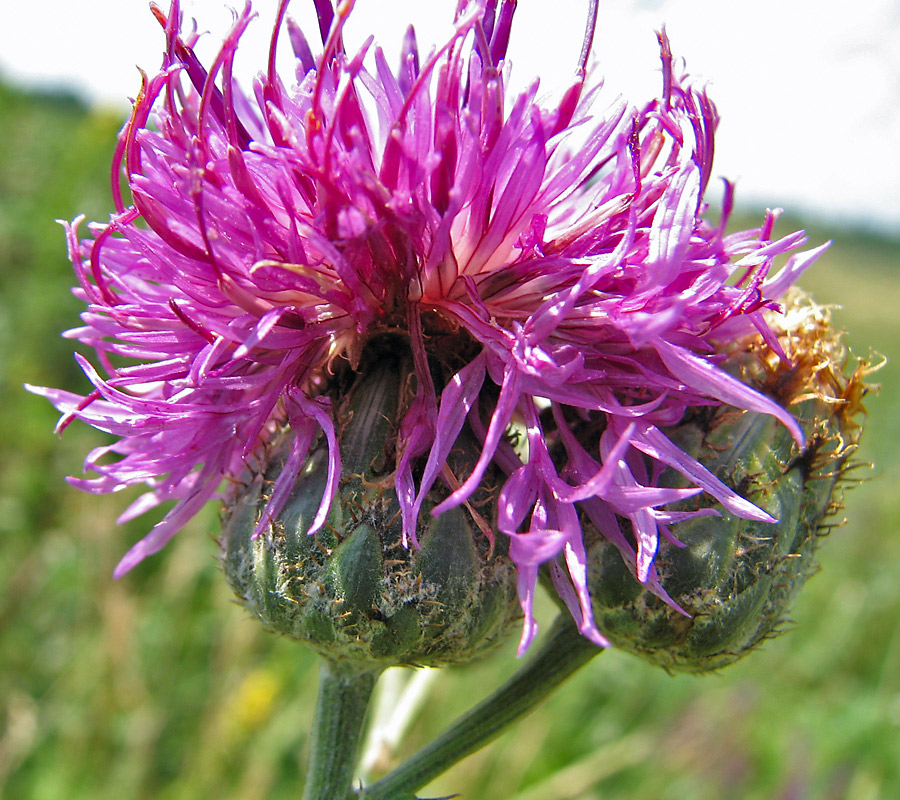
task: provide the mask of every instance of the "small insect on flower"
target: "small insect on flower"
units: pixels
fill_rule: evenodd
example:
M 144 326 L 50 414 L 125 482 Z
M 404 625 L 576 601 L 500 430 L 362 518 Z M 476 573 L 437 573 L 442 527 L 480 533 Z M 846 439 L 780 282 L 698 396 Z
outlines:
M 253 15 L 249 4 L 239 14 L 210 65 L 195 56 L 196 28 L 185 29 L 177 0 L 166 13 L 155 11 L 167 38 L 162 68 L 144 81 L 115 151 L 112 186 L 116 213 L 81 239 L 78 220 L 65 227 L 80 298 L 86 303 L 82 326 L 65 334 L 96 350 L 94 361 L 76 356 L 93 387 L 86 396 L 33 386 L 62 412 L 59 431 L 77 418 L 117 438 L 89 454 L 76 487 L 99 494 L 142 483 L 149 490 L 122 514 L 122 521 L 174 500 L 164 518 L 123 557 L 117 576 L 158 550 L 224 486 L 257 485 L 276 450 L 280 464 L 251 523 L 253 537 L 275 536 L 295 484 L 313 476 L 320 491 L 303 533 L 323 533 L 350 480 L 340 405 L 388 359 L 399 386 L 384 437 L 361 472 L 396 501 L 401 545 L 416 551 L 436 519 L 458 509 L 479 553 L 511 565 L 523 616 L 522 650 L 537 632 L 531 604 L 542 564 L 586 637 L 607 644 L 594 622 L 582 525 L 587 521 L 619 549 L 637 581 L 666 599 L 653 559 L 672 522 L 695 513 L 666 510 L 670 504 L 702 492 L 743 520 L 773 519 L 724 483 L 663 433 L 693 408 L 724 404 L 773 416 L 800 445 L 802 430 L 787 410 L 721 368 L 718 344 L 757 331 L 777 354 L 782 351 L 764 316 L 822 249 L 794 253 L 805 240 L 802 231 L 773 239 L 774 212 L 757 229 L 725 234 L 733 189 L 726 182 L 723 219 L 716 225 L 705 219 L 718 114 L 704 89 L 685 77 L 661 34 L 661 96 L 634 107 L 606 95 L 588 64 L 596 3 L 572 78 L 556 95 L 540 94 L 537 80 L 519 94 L 508 91 L 508 51 L 515 1 L 459 0 L 450 37 L 425 53 L 409 28 L 395 70 L 371 39 L 348 51 L 343 31 L 355 3 L 315 0 L 322 44 L 317 53 L 279 1 L 268 61 L 247 90 L 233 76 L 234 57 Z M 285 27 L 297 70 L 283 77 L 274 68 Z M 382 524 L 367 506 L 341 512 L 351 526 Z M 686 485 L 671 489 L 659 479 L 667 469 L 683 474 Z M 574 433 L 587 427 L 596 434 L 590 442 Z M 118 189 L 124 172 L 131 198 Z

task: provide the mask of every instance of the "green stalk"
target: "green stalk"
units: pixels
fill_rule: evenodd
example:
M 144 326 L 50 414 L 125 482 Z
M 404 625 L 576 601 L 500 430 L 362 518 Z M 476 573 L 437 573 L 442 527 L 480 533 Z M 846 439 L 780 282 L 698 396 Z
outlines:
M 449 729 L 395 770 L 363 791 L 360 800 L 413 800 L 415 791 L 443 773 L 447 769 L 492 741 L 514 722 L 528 713 L 562 683 L 602 650 L 580 635 L 568 615 L 560 615 L 535 655 L 499 689 L 457 720 Z
M 381 669 L 350 662 L 321 658 L 319 688 L 313 723 L 305 789 L 303 796 L 304 800 L 343 800 L 352 796 L 352 784 L 361 742 L 363 728 L 371 695 Z

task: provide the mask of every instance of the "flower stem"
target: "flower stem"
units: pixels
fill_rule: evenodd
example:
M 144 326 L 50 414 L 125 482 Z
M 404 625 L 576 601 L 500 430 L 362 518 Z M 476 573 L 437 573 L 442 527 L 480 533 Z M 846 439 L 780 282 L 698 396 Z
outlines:
M 563 682 L 602 650 L 580 635 L 568 615 L 559 616 L 536 654 L 499 689 L 461 717 L 440 736 L 395 770 L 363 791 L 361 800 L 413 800 L 415 791 L 443 773 L 450 767 L 492 741 L 516 720 L 528 713 Z
M 319 688 L 311 735 L 310 754 L 303 800 L 343 800 L 350 797 L 354 773 L 356 767 L 363 729 L 370 698 L 381 669 L 349 662 L 323 658 L 320 664 Z

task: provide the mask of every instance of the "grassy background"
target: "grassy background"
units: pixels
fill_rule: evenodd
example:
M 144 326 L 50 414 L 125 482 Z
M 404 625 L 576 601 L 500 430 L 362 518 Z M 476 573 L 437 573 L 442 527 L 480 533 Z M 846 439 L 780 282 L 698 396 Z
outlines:
M 215 510 L 211 508 L 161 553 L 118 582 L 110 577 L 117 559 L 149 527 L 146 518 L 120 528 L 113 521 L 129 498 L 86 496 L 66 486 L 62 476 L 79 472 L 81 459 L 102 437 L 83 426 L 73 426 L 60 441 L 51 432 L 57 415 L 47 402 L 21 391 L 23 381 L 83 390 L 86 384 L 58 332 L 75 324 L 80 304 L 72 298 L 62 231 L 52 220 L 83 213 L 102 221 L 110 208 L 105 178 L 120 117 L 86 112 L 69 97 L 28 96 L 0 87 L 0 419 L 0 796 L 15 799 L 152 798 L 159 800 L 298 798 L 315 685 L 315 663 L 305 648 L 264 634 L 233 601 L 216 565 Z M 878 376 L 884 389 L 869 401 L 869 430 L 860 459 L 875 462 L 877 479 L 860 484 L 847 495 L 846 522 L 822 550 L 823 573 L 812 580 L 794 610 L 795 629 L 747 660 L 711 678 L 671 677 L 619 652 L 606 652 L 517 728 L 428 787 L 426 797 L 459 792 L 468 800 L 678 799 L 863 800 L 900 797 L 900 492 L 900 386 L 895 365 L 900 363 L 900 241 L 806 224 L 814 243 L 834 237 L 835 243 L 803 283 L 821 302 L 842 304 L 836 317 L 860 355 L 874 348 L 892 361 Z M 516 667 L 511 646 L 491 661 L 442 675 L 407 743 L 420 744 Z

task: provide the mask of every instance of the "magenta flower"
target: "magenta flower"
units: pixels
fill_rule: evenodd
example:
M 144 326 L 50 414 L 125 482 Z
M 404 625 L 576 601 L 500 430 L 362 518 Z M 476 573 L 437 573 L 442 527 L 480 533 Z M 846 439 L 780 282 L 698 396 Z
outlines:
M 653 564 L 658 541 L 684 513 L 666 510 L 673 501 L 704 491 L 741 518 L 771 519 L 675 446 L 661 431 L 697 404 L 723 403 L 776 415 L 800 442 L 801 431 L 788 412 L 718 369 L 717 343 L 756 330 L 778 348 L 762 316 L 820 251 L 792 254 L 777 273 L 772 262 L 805 242 L 802 232 L 772 241 L 773 213 L 759 229 L 725 235 L 732 190 L 726 183 L 722 223 L 706 222 L 704 195 L 711 174 L 717 114 L 706 93 L 678 73 L 662 34 L 662 96 L 636 109 L 606 98 L 586 67 L 590 36 L 572 82 L 554 101 L 538 97 L 538 82 L 516 97 L 508 94 L 506 54 L 515 2 L 460 0 L 452 38 L 423 58 L 410 28 L 396 73 L 369 39 L 356 54 L 345 51 L 341 32 L 354 3 L 315 0 L 324 50 L 315 57 L 302 32 L 287 20 L 300 83 L 288 89 L 274 69 L 275 52 L 288 1 L 281 0 L 267 68 L 245 93 L 231 75 L 235 51 L 252 16 L 249 4 L 237 17 L 214 63 L 204 68 L 193 53 L 196 33 L 183 33 L 177 0 L 163 22 L 168 44 L 160 73 L 145 80 L 117 148 L 111 178 L 117 213 L 80 241 L 77 220 L 66 229 L 85 325 L 65 334 L 96 349 L 95 365 L 76 355 L 94 389 L 86 396 L 33 386 L 62 412 L 59 431 L 77 418 L 118 438 L 88 455 L 79 488 L 100 494 L 143 483 L 149 490 L 121 516 L 124 521 L 171 500 L 175 507 L 120 561 L 117 576 L 160 549 L 284 423 L 296 431 L 296 444 L 269 501 L 275 517 L 311 446 L 323 435 L 331 448 L 329 480 L 313 528 L 323 524 L 342 469 L 326 390 L 332 365 L 345 360 L 354 368 L 367 340 L 391 330 L 408 336 L 417 369 L 416 398 L 398 425 L 395 480 L 407 543 L 415 547 L 417 520 L 428 489 L 441 480 L 451 492 L 435 514 L 468 501 L 492 462 L 507 476 L 498 497 L 497 527 L 509 537 L 525 619 L 523 649 L 537 630 L 530 610 L 540 564 L 549 563 L 553 581 L 585 635 L 605 645 L 592 617 L 581 525 L 584 518 L 618 546 L 640 580 L 665 597 Z M 451 475 L 444 464 L 466 419 L 480 440 L 481 456 L 470 475 Z M 427 362 L 439 342 L 463 362 L 445 387 L 435 387 Z M 695 489 L 662 489 L 657 479 L 666 466 L 685 474 Z M 573 433 L 579 420 L 602 432 L 590 447 Z M 476 400 L 492 396 L 492 413 L 482 420 Z M 123 161 L 132 202 L 118 191 Z M 510 427 L 525 432 L 514 447 Z

